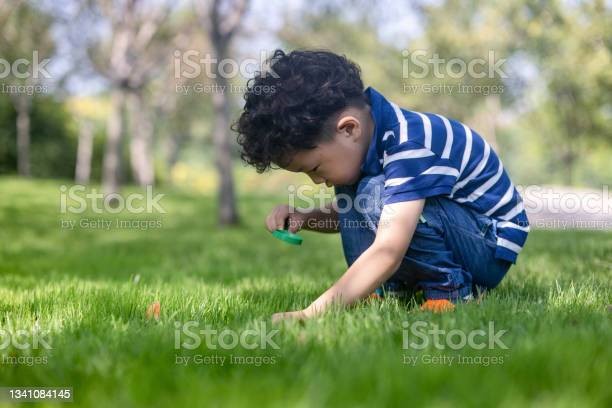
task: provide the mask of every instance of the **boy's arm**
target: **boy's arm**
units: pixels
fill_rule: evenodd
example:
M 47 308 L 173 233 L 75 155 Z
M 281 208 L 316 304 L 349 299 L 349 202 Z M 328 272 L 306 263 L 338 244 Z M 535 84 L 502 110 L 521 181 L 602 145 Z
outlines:
M 416 201 L 403 202 L 386 205 L 383 209 L 374 243 L 365 251 L 361 255 L 336 283 L 304 310 L 294 312 L 278 313 L 273 316 L 274 321 L 290 318 L 308 318 L 321 313 L 334 303 L 349 305 L 369 295 L 396 271 L 405 255 L 417 225 L 425 200 L 421 199 Z
M 339 231 L 338 215 L 333 205 L 333 202 L 329 202 L 321 209 L 317 208 L 305 214 L 307 217 L 302 227 L 302 229 L 318 232 L 329 233 L 335 233 Z
M 315 208 L 310 210 L 295 208 L 285 204 L 276 206 L 267 217 L 265 223 L 267 229 L 271 232 L 277 229 L 281 229 L 288 228 L 289 231 L 294 233 L 302 229 L 319 232 L 332 233 L 338 232 L 339 228 L 338 215 L 331 202 L 326 204 L 323 208 Z

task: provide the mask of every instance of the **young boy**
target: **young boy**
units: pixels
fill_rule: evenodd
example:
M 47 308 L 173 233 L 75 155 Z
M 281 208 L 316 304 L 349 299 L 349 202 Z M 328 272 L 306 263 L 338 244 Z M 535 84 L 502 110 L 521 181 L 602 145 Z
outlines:
M 280 205 L 272 210 L 266 220 L 267 230 L 283 229 L 286 224 L 292 232 L 305 228 L 322 232 L 335 232 L 339 228 L 348 269 L 337 282 L 304 310 L 274 314 L 273 320 L 292 318 L 305 319 L 321 313 L 334 303 L 349 305 L 366 297 L 383 284 L 383 291 L 404 288 L 422 290 L 426 301 L 421 308 L 432 311 L 452 310 L 454 303 L 470 299 L 484 290 L 496 287 L 515 261 L 527 237 L 529 226 L 521 198 L 492 148 L 477 133 L 461 123 L 436 114 L 422 113 L 401 109 L 371 87 L 364 90 L 359 68 L 345 57 L 324 51 L 294 51 L 288 54 L 278 49 L 270 60 L 270 71 L 257 74 L 248 84 L 243 112 L 235 126 L 244 161 L 254 166 L 260 173 L 275 165 L 293 172 L 304 172 L 315 182 L 335 187 L 336 200 L 326 208 L 306 211 Z M 363 197 L 370 198 L 373 205 L 356 205 Z

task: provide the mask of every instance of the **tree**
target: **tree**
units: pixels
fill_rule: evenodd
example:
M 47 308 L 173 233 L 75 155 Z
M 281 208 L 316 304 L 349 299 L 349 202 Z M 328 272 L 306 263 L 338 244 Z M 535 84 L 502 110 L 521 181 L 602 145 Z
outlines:
M 604 141 L 612 144 L 612 128 L 610 119 L 612 110 L 612 75 L 609 68 L 612 61 L 612 9 L 601 0 L 579 3 L 569 5 L 560 1 L 550 1 L 545 4 L 535 1 L 525 1 L 512 16 L 517 38 L 538 66 L 539 70 L 535 83 L 541 96 L 531 95 L 540 105 L 529 117 L 534 123 L 553 122 L 551 132 L 542 132 L 556 161 L 555 170 L 564 171 L 566 185 L 575 183 L 575 167 L 581 156 L 581 147 L 590 141 Z
M 162 70 L 166 58 L 172 45 L 172 33 L 168 31 L 166 25 L 174 8 L 169 2 L 160 2 L 153 6 L 140 0 L 97 0 L 94 5 L 110 29 L 110 37 L 108 41 L 101 39 L 90 47 L 88 55 L 99 73 L 108 80 L 110 87 L 111 110 L 107 124 L 107 137 L 103 165 L 103 187 L 107 194 L 116 192 L 119 184 L 122 139 L 128 125 L 125 120 L 126 113 L 130 115 L 129 127 L 131 131 L 130 150 L 130 161 L 135 181 L 141 186 L 152 185 L 154 181 L 153 150 L 153 130 L 146 100 L 146 88 L 154 75 Z
M 75 181 L 80 184 L 89 184 L 91 173 L 91 162 L 93 153 L 94 137 L 93 124 L 89 121 L 84 119 L 79 121 L 79 129 L 78 142 L 77 157 L 75 169 Z
M 5 80 L 10 98 L 16 112 L 17 164 L 19 174 L 25 176 L 31 176 L 30 156 L 31 134 L 31 116 L 32 102 L 36 88 L 48 74 L 44 67 L 53 53 L 55 48 L 51 33 L 52 18 L 31 5 L 26 1 L 10 0 L 0 4 L 0 56 L 2 60 L 4 70 L 7 76 Z
M 208 32 L 213 50 L 212 78 L 217 88 L 223 90 L 212 93 L 212 99 L 215 116 L 213 134 L 213 139 L 215 151 L 215 163 L 219 179 L 218 202 L 218 217 L 220 224 L 225 225 L 238 223 L 238 214 L 236 206 L 235 191 L 229 138 L 231 102 L 227 95 L 229 86 L 229 82 L 225 75 L 219 69 L 219 63 L 230 58 L 230 48 L 232 40 L 239 28 L 248 6 L 248 0 L 214 0 L 209 4 L 203 1 L 196 0 L 196 8 L 202 27 L 209 27 Z

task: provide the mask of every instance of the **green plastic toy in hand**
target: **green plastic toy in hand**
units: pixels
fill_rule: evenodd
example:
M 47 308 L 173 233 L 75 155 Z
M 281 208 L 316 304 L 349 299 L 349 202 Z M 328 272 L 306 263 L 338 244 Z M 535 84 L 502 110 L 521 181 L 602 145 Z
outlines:
M 303 240 L 303 238 L 296 234 L 290 232 L 290 231 L 282 229 L 276 229 L 276 230 L 272 232 L 272 235 L 278 239 L 283 241 L 289 244 L 296 245 L 301 245 Z
M 289 219 L 286 219 L 284 223 L 284 229 L 279 229 L 272 231 L 272 235 L 276 238 L 286 243 L 293 245 L 302 245 L 303 238 L 296 234 L 289 231 Z

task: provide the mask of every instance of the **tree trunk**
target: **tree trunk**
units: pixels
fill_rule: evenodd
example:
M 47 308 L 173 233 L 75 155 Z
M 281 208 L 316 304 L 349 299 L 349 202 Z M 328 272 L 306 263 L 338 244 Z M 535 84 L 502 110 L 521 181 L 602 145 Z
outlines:
M 219 62 L 225 60 L 228 56 L 229 45 L 244 15 L 248 1 L 246 0 L 239 1 L 229 6 L 227 11 L 222 10 L 226 4 L 220 0 L 214 0 L 207 12 L 203 2 L 196 2 L 201 7 L 196 7 L 202 17 L 207 14 L 206 24 L 210 27 L 209 35 L 217 63 L 214 66 L 214 80 L 217 91 L 212 93 L 212 98 L 215 117 L 213 131 L 213 138 L 215 150 L 215 163 L 219 179 L 218 202 L 218 220 L 221 225 L 237 224 L 239 220 L 235 199 L 234 182 L 232 169 L 231 150 L 228 134 L 230 122 L 230 100 L 227 95 L 229 91 L 228 81 L 219 70 Z
M 91 168 L 91 162 L 93 150 L 93 127 L 90 121 L 83 120 L 80 124 L 78 141 L 77 156 L 75 171 L 75 181 L 79 184 L 88 184 L 90 180 Z
M 125 96 L 123 90 L 119 89 L 112 90 L 111 101 L 111 110 L 107 124 L 107 137 L 103 162 L 103 187 L 105 194 L 117 193 L 119 185 L 119 176 L 121 160 L 121 145 L 123 130 L 123 112 Z
M 31 175 L 30 162 L 30 133 L 31 123 L 30 112 L 31 102 L 28 96 L 23 94 L 16 97 L 15 106 L 17 117 L 16 121 L 17 135 L 17 161 L 18 173 L 23 176 L 29 177 Z
M 154 172 L 152 152 L 152 144 L 153 130 L 150 118 L 148 117 L 142 93 L 139 91 L 134 91 L 129 94 L 129 104 L 131 116 L 131 123 L 130 155 L 132 171 L 134 179 L 140 186 L 154 185 Z
M 237 224 L 239 220 L 236 204 L 235 195 L 231 155 L 231 147 L 229 142 L 228 133 L 230 121 L 230 102 L 226 92 L 228 92 L 228 81 L 217 73 L 215 81 L 218 87 L 215 89 L 222 89 L 222 91 L 213 92 L 212 97 L 215 116 L 213 134 L 213 138 L 215 150 L 215 163 L 219 179 L 218 202 L 218 218 L 221 225 Z

